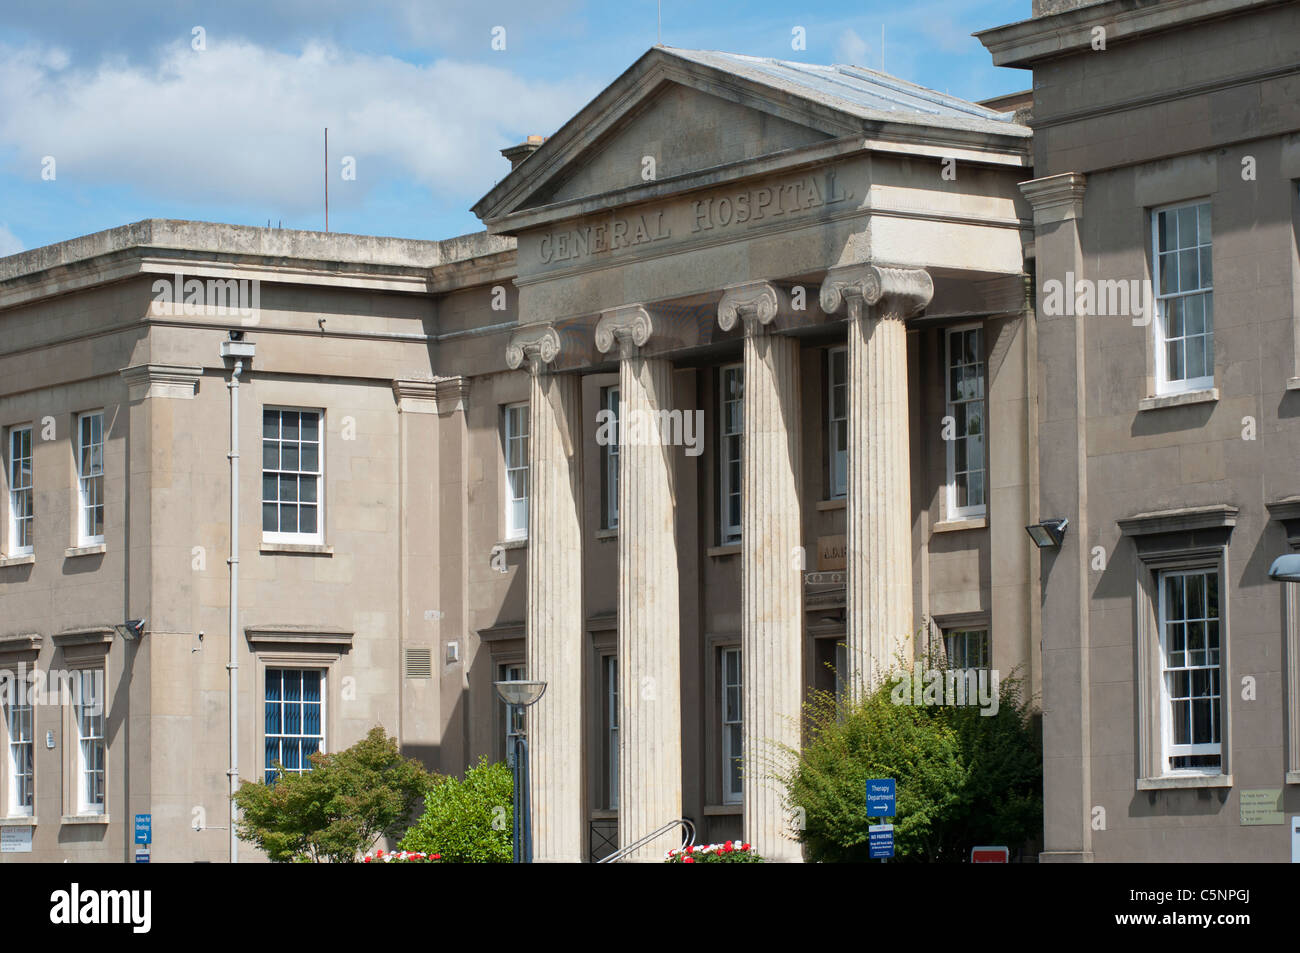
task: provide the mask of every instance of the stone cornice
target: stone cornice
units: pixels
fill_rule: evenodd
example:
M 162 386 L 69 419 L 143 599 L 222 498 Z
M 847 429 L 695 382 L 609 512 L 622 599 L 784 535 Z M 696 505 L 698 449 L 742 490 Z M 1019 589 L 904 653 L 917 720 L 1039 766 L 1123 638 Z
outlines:
M 1086 174 L 1070 172 L 1041 178 L 1020 183 L 1020 189 L 1033 207 L 1035 226 L 1039 227 L 1061 221 L 1081 218 L 1083 213 L 1083 200 L 1086 189 Z
M 1234 528 L 1239 507 L 1229 504 L 1214 504 L 1205 506 L 1178 508 L 1137 514 L 1116 521 L 1124 536 L 1143 536 L 1163 533 L 1186 532 L 1209 529 L 1229 529 Z
M 261 625 L 259 626 L 246 626 L 244 631 L 247 639 L 251 644 L 288 644 L 350 648 L 353 642 L 354 632 L 307 625 Z
M 44 638 L 38 633 L 15 633 L 13 634 L 0 635 L 0 654 L 39 651 Z
M 198 366 L 169 365 L 148 363 L 122 368 L 119 373 L 128 386 L 128 394 L 130 402 L 157 397 L 183 399 L 192 399 L 204 369 Z
M 1266 507 L 1272 519 L 1282 523 L 1287 533 L 1289 545 L 1294 549 L 1300 550 L 1300 495 L 1287 497 L 1267 503 Z
M 822 309 L 829 314 L 834 314 L 847 303 L 851 305 L 856 301 L 871 306 L 886 302 L 885 309 L 892 313 L 896 308 L 903 319 L 916 316 L 928 305 L 933 296 L 933 282 L 927 270 L 916 268 L 905 268 L 860 263 L 828 269 L 819 296 Z
M 1053 14 L 981 31 L 974 34 L 992 55 L 995 66 L 1029 67 L 1042 60 L 1092 49 L 1095 26 L 1104 25 L 1108 44 L 1212 18 L 1227 16 L 1253 8 L 1275 5 L 1286 0 L 1162 0 L 1158 3 L 1135 4 L 1132 0 L 1111 0 L 1103 3 L 1091 3 Z
M 63 631 L 52 636 L 52 641 L 55 646 L 62 648 L 103 645 L 108 645 L 112 643 L 115 630 L 110 626 L 97 626 Z
M 538 373 L 545 365 L 553 362 L 559 357 L 562 346 L 560 335 L 554 327 L 549 325 L 540 325 L 523 329 L 513 334 L 506 348 L 506 363 L 510 369 L 517 370 L 526 362 L 531 373 Z

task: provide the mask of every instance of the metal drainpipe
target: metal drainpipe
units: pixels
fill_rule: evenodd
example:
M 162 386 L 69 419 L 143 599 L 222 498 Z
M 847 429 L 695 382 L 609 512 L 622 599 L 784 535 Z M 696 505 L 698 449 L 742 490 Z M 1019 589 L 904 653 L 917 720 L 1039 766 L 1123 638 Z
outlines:
M 229 862 L 233 864 L 238 862 L 238 840 L 236 830 L 236 805 L 233 798 L 238 786 L 238 645 L 237 638 L 238 616 L 239 518 L 239 381 L 243 368 L 243 359 L 235 359 L 229 386 L 231 421 L 230 445 L 231 491 L 230 558 L 229 655 L 227 668 L 229 675 L 229 734 L 230 766 L 228 772 L 230 798 L 228 804 Z

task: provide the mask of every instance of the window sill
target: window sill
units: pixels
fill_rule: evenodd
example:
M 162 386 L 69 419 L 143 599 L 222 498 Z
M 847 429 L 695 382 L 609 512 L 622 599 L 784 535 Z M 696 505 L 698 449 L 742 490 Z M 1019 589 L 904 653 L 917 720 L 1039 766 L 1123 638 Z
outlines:
M 606 528 L 597 530 L 594 537 L 598 540 L 616 539 L 620 533 L 616 527 L 614 528 Z
M 619 815 L 618 808 L 599 808 L 597 809 L 592 809 L 590 813 L 591 819 L 595 820 L 604 819 L 617 819 Z
M 821 500 L 816 503 L 816 509 L 819 511 L 831 511 L 845 509 L 847 502 L 847 498 L 834 498 L 836 499 Z
M 0 818 L 0 827 L 33 827 L 37 826 L 36 819 L 32 816 L 17 816 Z
M 1286 386 L 1286 390 L 1290 391 L 1295 390 L 1300 390 L 1300 377 L 1293 377 L 1288 379 Z
M 1300 771 L 1288 771 L 1285 776 L 1285 784 L 1300 784 Z
M 334 547 L 321 544 L 308 544 L 269 542 L 263 541 L 260 546 L 260 553 L 265 554 L 299 554 L 332 556 L 334 552 Z
M 1215 387 L 1173 394 L 1148 397 L 1141 400 L 1138 406 L 1139 411 L 1145 411 L 1203 403 L 1210 403 L 1217 402 L 1220 397 L 1219 389 Z
M 65 552 L 65 558 L 74 558 L 87 556 L 98 555 L 106 553 L 106 544 L 101 543 L 68 548 Z
M 110 816 L 107 814 L 98 814 L 94 815 L 65 815 L 61 817 L 60 823 L 64 825 L 104 825 L 106 826 L 110 824 Z
M 511 550 L 526 549 L 528 544 L 527 536 L 502 540 L 497 543 L 495 547 L 505 550 Z
M 743 804 L 738 803 L 734 804 L 724 804 L 704 805 L 703 812 L 705 816 L 739 816 L 743 815 Z
M 34 564 L 35 560 L 34 554 L 23 554 L 14 556 L 4 557 L 0 557 L 0 568 L 6 568 Z
M 709 547 L 705 551 L 707 556 L 718 558 L 741 554 L 741 545 L 739 542 Z
M 1175 775 L 1151 778 L 1141 778 L 1137 780 L 1137 791 L 1192 789 L 1230 788 L 1234 786 L 1233 775 Z
M 989 524 L 986 515 L 978 517 L 964 518 L 941 521 L 936 523 L 931 527 L 932 533 L 939 533 L 986 529 Z

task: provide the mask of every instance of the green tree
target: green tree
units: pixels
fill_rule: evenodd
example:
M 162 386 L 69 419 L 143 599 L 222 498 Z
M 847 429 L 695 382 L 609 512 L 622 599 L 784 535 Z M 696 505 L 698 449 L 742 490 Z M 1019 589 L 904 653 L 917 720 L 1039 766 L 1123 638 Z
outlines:
M 512 860 L 512 808 L 513 782 L 511 770 L 503 763 L 489 763 L 482 757 L 477 765 L 468 769 L 463 782 L 453 778 L 436 778 L 425 795 L 425 812 L 417 823 L 410 828 L 399 845 L 401 849 L 441 855 L 444 862 L 508 863 Z
M 243 781 L 233 797 L 242 814 L 236 830 L 240 839 L 254 844 L 276 862 L 355 862 L 375 845 L 381 836 L 397 837 L 405 830 L 423 792 L 428 788 L 431 776 L 416 760 L 402 758 L 396 739 L 388 737 L 382 727 L 375 726 L 363 740 L 342 752 L 312 755 L 312 770 L 300 773 L 287 772 L 278 763 L 273 783 Z
M 897 782 L 897 815 L 893 817 L 896 859 L 903 861 L 959 862 L 967 858 L 972 845 L 1005 844 L 1014 849 L 1039 835 L 1042 828 L 1042 749 L 1036 716 L 1022 694 L 1022 683 L 1013 676 L 999 682 L 997 713 L 988 715 L 976 706 L 898 704 L 894 690 L 906 673 L 895 673 L 864 692 L 857 701 L 839 701 L 830 693 L 817 693 L 805 707 L 805 745 L 801 751 L 788 750 L 783 778 L 788 804 L 802 810 L 804 829 L 801 835 L 811 860 L 831 863 L 868 860 L 868 826 L 875 821 L 865 814 L 865 782 L 872 778 L 894 778 Z

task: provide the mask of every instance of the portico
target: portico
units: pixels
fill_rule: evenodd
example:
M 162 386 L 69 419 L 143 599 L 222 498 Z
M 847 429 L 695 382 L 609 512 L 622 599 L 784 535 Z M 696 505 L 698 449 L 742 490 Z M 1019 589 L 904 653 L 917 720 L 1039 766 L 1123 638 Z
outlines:
M 1003 116 L 948 97 L 938 114 L 920 111 L 920 89 L 863 70 L 842 75 L 852 98 L 829 105 L 791 65 L 656 47 L 506 179 L 475 208 L 491 230 L 517 236 L 520 327 L 509 341 L 508 364 L 532 374 L 526 643 L 528 675 L 551 684 L 531 723 L 538 861 L 567 861 L 586 855 L 582 819 L 600 807 L 583 776 L 601 756 L 615 759 L 618 839 L 624 846 L 681 816 L 737 816 L 740 835 L 770 860 L 799 861 L 796 807 L 784 803 L 778 778 L 784 760 L 801 745 L 800 710 L 811 683 L 806 573 L 815 568 L 816 528 L 833 519 L 845 528 L 844 591 L 838 602 L 847 669 L 838 674 L 853 691 L 913 656 L 915 626 L 931 604 L 914 569 L 924 544 L 913 501 L 915 425 L 925 405 L 909 378 L 921 357 L 914 329 L 1020 310 L 1022 201 L 1015 186 L 1028 132 Z M 712 437 L 698 460 L 661 439 L 627 441 L 617 454 L 616 566 L 593 566 L 583 527 L 583 433 L 596 425 L 576 408 L 587 375 L 610 381 L 620 419 L 702 410 Z M 805 364 L 828 346 L 847 348 L 847 482 L 841 496 L 813 505 L 807 490 L 806 421 L 823 417 L 821 389 L 804 386 Z M 585 725 L 600 716 L 582 687 L 600 676 L 582 659 L 592 617 L 615 615 L 617 680 L 606 722 L 617 727 L 616 755 L 593 751 Z M 718 535 L 698 518 L 714 511 L 710 484 L 738 481 L 737 533 Z M 721 754 L 739 763 L 737 804 L 700 773 Z M 658 861 L 680 836 L 670 830 L 629 859 Z M 744 396 L 716 398 L 713 377 L 725 364 Z M 943 178 L 937 146 L 969 163 L 955 182 Z M 882 111 L 871 96 L 916 97 L 916 111 Z M 735 644 L 741 672 L 725 674 L 713 651 Z M 721 133 L 707 157 L 697 142 L 713 116 Z M 727 727 L 722 742 L 699 738 L 710 719 Z M 739 452 L 718 449 L 725 428 L 737 435 Z M 699 683 L 722 679 L 716 700 Z M 607 592 L 590 584 L 600 574 L 614 582 Z M 688 107 L 690 128 L 673 122 Z

